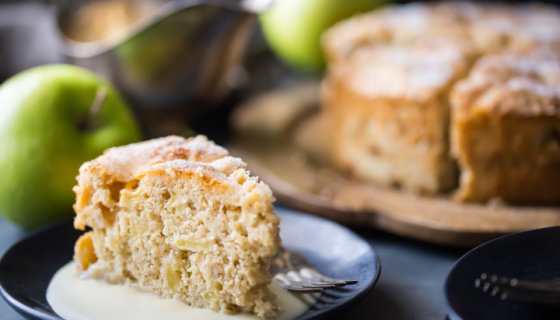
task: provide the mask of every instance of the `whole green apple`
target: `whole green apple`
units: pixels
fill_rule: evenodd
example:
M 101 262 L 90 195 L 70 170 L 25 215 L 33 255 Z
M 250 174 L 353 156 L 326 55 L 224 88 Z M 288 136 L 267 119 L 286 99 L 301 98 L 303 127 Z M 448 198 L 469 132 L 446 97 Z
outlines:
M 34 228 L 53 221 L 72 216 L 72 205 L 74 197 L 72 187 L 81 164 L 101 154 L 106 148 L 138 141 L 140 137 L 139 128 L 128 107 L 112 86 L 91 72 L 78 67 L 67 65 L 47 65 L 33 68 L 16 75 L 0 86 L 0 166 L 1 170 L 0 189 L 0 214 L 9 220 L 25 228 Z
M 307 71 L 313 71 L 322 69 L 324 65 L 324 58 L 320 43 L 321 34 L 329 27 L 339 21 L 360 12 L 370 11 L 388 1 L 385 0 L 276 0 L 270 9 L 258 17 L 264 34 L 269 45 L 280 58 L 297 69 Z

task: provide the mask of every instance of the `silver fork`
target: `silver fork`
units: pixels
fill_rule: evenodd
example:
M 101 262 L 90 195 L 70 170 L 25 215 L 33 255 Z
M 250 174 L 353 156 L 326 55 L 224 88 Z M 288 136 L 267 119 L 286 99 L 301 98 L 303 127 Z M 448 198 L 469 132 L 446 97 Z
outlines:
M 494 274 L 482 273 L 475 281 L 475 287 L 480 289 L 491 296 L 504 300 L 559 306 L 560 304 L 560 278 L 542 281 L 521 280 L 516 278 L 511 278 Z
M 322 292 L 327 289 L 340 287 L 352 284 L 356 284 L 358 280 L 347 280 L 330 278 L 320 273 L 311 267 L 303 255 L 286 249 L 281 247 L 277 253 L 272 259 L 270 270 L 274 281 L 283 288 L 289 291 L 303 293 L 313 293 Z

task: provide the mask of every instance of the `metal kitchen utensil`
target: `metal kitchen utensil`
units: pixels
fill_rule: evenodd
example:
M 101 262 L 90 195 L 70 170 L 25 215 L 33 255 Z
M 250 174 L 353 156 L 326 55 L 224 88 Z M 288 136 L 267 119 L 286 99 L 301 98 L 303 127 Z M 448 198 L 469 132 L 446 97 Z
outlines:
M 67 19 L 87 0 L 64 0 L 58 2 L 57 24 L 60 37 L 60 50 L 65 56 L 68 62 L 88 68 L 100 74 L 117 86 L 135 107 L 143 110 L 193 109 L 197 106 L 220 102 L 235 84 L 235 73 L 239 64 L 257 13 L 263 11 L 271 4 L 271 0 L 238 1 L 232 0 L 151 0 L 154 9 L 120 33 L 94 42 L 80 42 L 70 39 L 65 33 Z
M 327 289 L 332 289 L 358 283 L 356 280 L 333 279 L 322 274 L 311 267 L 303 255 L 286 249 L 281 247 L 272 259 L 271 266 L 271 271 L 274 281 L 283 288 L 289 291 L 303 293 L 315 293 L 322 292 Z
M 560 278 L 558 278 L 542 281 L 521 280 L 516 278 L 512 278 L 494 274 L 482 273 L 475 281 L 475 287 L 480 289 L 486 293 L 501 300 L 514 301 L 537 304 L 556 306 L 560 306 Z

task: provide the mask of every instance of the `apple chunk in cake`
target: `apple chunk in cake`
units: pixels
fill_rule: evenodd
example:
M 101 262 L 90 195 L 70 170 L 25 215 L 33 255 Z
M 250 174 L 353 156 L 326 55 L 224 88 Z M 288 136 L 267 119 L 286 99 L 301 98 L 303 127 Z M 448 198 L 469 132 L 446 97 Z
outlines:
M 276 312 L 274 297 L 267 287 L 270 283 L 269 264 L 279 245 L 279 219 L 273 212 L 271 190 L 255 177 L 250 176 L 243 161 L 229 155 L 226 150 L 200 136 L 188 140 L 178 137 L 167 137 L 107 150 L 103 155 L 81 166 L 76 188 L 75 227 L 83 231 L 86 226 L 93 228 L 78 240 L 75 247 L 75 258 L 85 276 L 106 280 L 111 283 L 126 284 L 168 298 L 176 298 L 191 306 L 210 308 L 217 311 L 254 313 L 264 318 L 272 317 Z
M 560 181 L 560 60 L 549 53 L 543 54 L 536 52 L 530 55 L 500 54 L 484 57 L 477 62 L 466 79 L 458 83 L 451 94 L 453 108 L 452 125 L 452 151 L 458 159 L 461 169 L 460 187 L 457 195 L 460 200 L 469 201 L 486 201 L 493 198 L 499 198 L 510 202 L 533 203 L 560 202 L 560 189 L 558 185 Z
M 437 41 L 426 41 L 409 44 L 370 46 L 357 49 L 348 59 L 329 66 L 329 72 L 323 84 L 323 100 L 333 146 L 333 160 L 338 166 L 349 169 L 358 176 L 385 185 L 400 184 L 404 189 L 429 193 L 450 190 L 456 183 L 456 169 L 448 151 L 448 135 L 449 109 L 447 94 L 454 81 L 466 72 L 468 58 L 461 46 L 449 42 Z

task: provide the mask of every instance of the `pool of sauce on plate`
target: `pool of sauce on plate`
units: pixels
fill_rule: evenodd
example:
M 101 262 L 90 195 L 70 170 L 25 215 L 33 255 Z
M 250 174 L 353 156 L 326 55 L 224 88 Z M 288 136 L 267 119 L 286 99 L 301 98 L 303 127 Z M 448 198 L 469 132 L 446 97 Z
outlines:
M 144 319 L 173 320 L 198 319 L 202 320 L 209 319 L 215 320 L 224 319 L 260 319 L 256 316 L 245 314 L 228 314 L 215 312 L 207 309 L 201 309 L 190 307 L 177 300 L 161 298 L 152 294 L 141 292 L 131 287 L 120 285 L 112 285 L 100 280 L 86 279 L 80 277 L 74 261 L 59 269 L 50 282 L 47 292 L 47 300 L 55 312 L 65 319 L 80 320 L 113 320 L 131 319 L 140 320 Z M 273 283 L 270 290 L 276 295 L 278 304 L 282 310 L 276 319 L 283 320 L 293 319 L 307 310 L 308 305 L 299 298 Z

